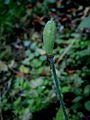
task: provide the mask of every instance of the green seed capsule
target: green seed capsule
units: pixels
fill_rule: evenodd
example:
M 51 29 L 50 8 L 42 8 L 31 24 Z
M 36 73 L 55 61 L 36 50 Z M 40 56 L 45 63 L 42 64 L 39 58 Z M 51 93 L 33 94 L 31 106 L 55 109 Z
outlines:
M 43 35 L 44 49 L 47 55 L 51 55 L 53 51 L 53 49 L 55 38 L 56 30 L 56 26 L 55 22 L 51 19 L 52 20 L 49 20 L 46 24 L 44 28 Z

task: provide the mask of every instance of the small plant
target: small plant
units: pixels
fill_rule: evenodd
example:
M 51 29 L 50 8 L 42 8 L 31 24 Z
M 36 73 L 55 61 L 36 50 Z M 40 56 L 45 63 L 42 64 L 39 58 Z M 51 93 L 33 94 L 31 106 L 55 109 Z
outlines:
M 53 53 L 52 55 L 53 51 L 54 41 L 55 40 L 56 28 L 55 21 L 54 23 L 53 19 L 49 20 L 46 24 L 44 29 L 43 36 L 44 48 L 46 52 L 48 61 L 49 61 L 50 67 L 52 71 L 54 77 L 54 81 L 56 88 L 57 95 L 61 105 L 63 112 L 65 120 L 68 120 L 68 118 L 64 104 L 61 94 L 61 92 L 59 88 L 59 85 L 56 73 L 54 62 L 53 57 Z

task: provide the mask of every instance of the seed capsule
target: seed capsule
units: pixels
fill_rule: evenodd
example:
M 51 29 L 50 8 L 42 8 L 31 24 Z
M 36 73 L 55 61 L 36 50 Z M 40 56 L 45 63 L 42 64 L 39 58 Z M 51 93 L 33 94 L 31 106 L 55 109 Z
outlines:
M 49 20 L 46 24 L 44 28 L 43 35 L 43 37 L 44 49 L 47 55 L 51 55 L 53 52 L 53 48 L 55 39 L 56 29 L 56 25 L 54 21 L 53 20 L 52 18 L 51 20 Z

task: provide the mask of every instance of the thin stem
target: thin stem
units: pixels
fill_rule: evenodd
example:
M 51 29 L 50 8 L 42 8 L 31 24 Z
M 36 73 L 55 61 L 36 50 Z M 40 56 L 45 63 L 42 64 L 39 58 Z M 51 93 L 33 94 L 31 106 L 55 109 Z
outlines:
M 73 40 L 69 43 L 71 44 L 67 46 L 69 47 L 66 47 L 64 51 L 61 55 L 57 62 L 58 63 L 65 57 L 68 52 L 69 50 L 70 52 L 70 48 L 71 49 L 73 45 L 76 40 L 76 39 Z
M 57 77 L 54 63 L 53 58 L 53 56 L 48 56 L 48 60 L 50 64 L 50 68 L 51 68 L 53 74 L 56 87 L 58 98 L 62 108 L 65 120 L 68 120 L 68 118 L 65 107 L 61 94 L 61 92 L 59 88 L 59 85 Z

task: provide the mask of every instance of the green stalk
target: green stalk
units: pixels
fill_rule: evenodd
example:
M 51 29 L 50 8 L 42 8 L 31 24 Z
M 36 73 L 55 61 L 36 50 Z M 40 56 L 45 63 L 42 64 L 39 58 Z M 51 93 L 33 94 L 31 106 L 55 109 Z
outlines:
M 59 85 L 57 77 L 54 63 L 53 56 L 47 56 L 47 58 L 50 64 L 50 67 L 52 71 L 54 77 L 54 81 L 56 88 L 57 93 L 59 101 L 61 105 L 64 116 L 65 120 L 68 120 L 68 118 L 65 107 L 61 94 L 61 92 L 59 88 Z
M 56 29 L 56 25 L 54 21 L 52 20 L 54 19 L 52 19 L 48 21 L 45 26 L 43 32 L 43 44 L 44 42 L 43 46 L 44 44 L 44 49 L 46 53 L 48 60 L 50 64 L 51 69 L 54 77 L 54 79 L 55 83 L 54 81 L 56 88 L 56 90 L 59 100 L 60 103 L 62 108 L 65 120 L 68 120 L 68 118 L 64 104 L 61 94 L 61 92 L 59 88 L 59 84 L 57 78 L 55 67 L 52 54 L 53 54 L 53 48 L 55 40 Z

